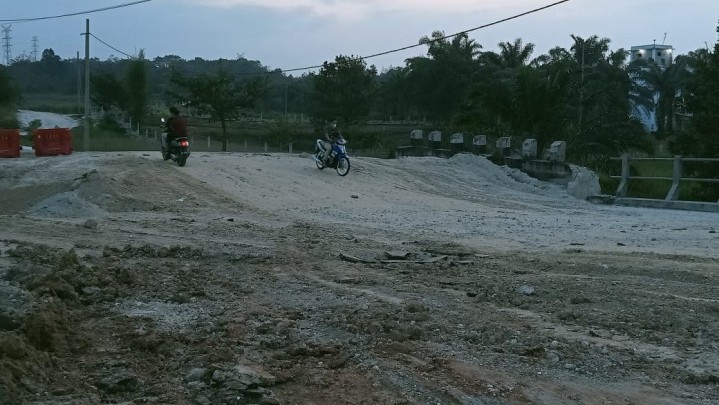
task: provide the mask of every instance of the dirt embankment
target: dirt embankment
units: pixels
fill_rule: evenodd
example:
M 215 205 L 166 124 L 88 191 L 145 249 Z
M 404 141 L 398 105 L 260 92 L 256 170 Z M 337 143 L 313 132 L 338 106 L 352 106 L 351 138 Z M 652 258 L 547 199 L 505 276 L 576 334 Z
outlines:
M 667 212 L 595 206 L 569 198 L 563 191 L 466 155 L 451 159 L 353 160 L 353 171 L 346 179 L 314 169 L 310 160 L 285 155 L 195 154 L 182 170 L 158 159 L 157 154 L 127 153 L 119 154 L 76 154 L 71 157 L 1 161 L 0 275 L 0 402 L 42 404 L 151 403 L 235 404 L 312 403 L 612 404 L 719 404 L 719 313 L 717 244 L 712 214 Z

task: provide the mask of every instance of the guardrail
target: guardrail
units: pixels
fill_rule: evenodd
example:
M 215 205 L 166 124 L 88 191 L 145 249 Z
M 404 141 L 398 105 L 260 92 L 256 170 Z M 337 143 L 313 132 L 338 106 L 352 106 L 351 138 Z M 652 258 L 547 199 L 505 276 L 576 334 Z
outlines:
M 665 201 L 677 201 L 679 195 L 680 183 L 686 182 L 719 183 L 719 179 L 705 178 L 682 177 L 683 162 L 706 162 L 719 163 L 719 158 L 688 158 L 680 156 L 676 156 L 673 158 L 631 158 L 627 153 L 618 158 L 611 158 L 614 160 L 622 160 L 621 176 L 609 176 L 614 179 L 621 179 L 616 194 L 617 198 L 622 198 L 626 197 L 630 180 L 656 180 L 671 181 L 672 184 L 664 200 Z M 673 177 L 659 177 L 631 176 L 630 171 L 630 167 L 631 161 L 673 161 Z

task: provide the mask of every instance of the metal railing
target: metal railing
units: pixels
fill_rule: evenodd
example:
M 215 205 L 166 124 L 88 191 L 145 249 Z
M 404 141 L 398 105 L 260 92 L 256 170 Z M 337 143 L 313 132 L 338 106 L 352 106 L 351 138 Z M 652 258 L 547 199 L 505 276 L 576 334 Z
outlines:
M 664 200 L 667 201 L 677 201 L 679 195 L 680 183 L 686 182 L 719 183 L 719 179 L 707 178 L 682 177 L 683 162 L 694 162 L 719 163 L 719 158 L 688 158 L 680 156 L 676 156 L 673 158 L 632 158 L 628 153 L 619 158 L 613 158 L 613 160 L 621 160 L 622 163 L 621 176 L 609 176 L 614 179 L 621 179 L 616 194 L 617 197 L 622 198 L 626 197 L 630 180 L 672 181 L 671 186 Z M 673 161 L 673 177 L 661 177 L 631 176 L 630 171 L 630 167 L 631 161 Z

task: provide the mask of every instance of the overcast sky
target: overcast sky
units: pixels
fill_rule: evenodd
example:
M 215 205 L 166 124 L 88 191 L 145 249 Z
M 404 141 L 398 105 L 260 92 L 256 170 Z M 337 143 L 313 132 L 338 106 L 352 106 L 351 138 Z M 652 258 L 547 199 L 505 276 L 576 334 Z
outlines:
M 365 56 L 415 44 L 420 38 L 438 30 L 453 34 L 550 4 L 558 0 L 153 0 L 142 4 L 86 15 L 11 24 L 11 56 L 32 55 L 32 39 L 36 36 L 39 52 L 50 47 L 62 58 L 74 58 L 77 52 L 84 57 L 84 39 L 85 19 L 90 18 L 91 32 L 109 45 L 124 53 L 133 54 L 143 48 L 147 58 L 174 54 L 184 58 L 233 59 L 239 55 L 272 68 L 288 69 L 316 65 L 340 55 Z M 717 42 L 718 0 L 571 0 L 558 6 L 508 22 L 470 33 L 470 37 L 488 50 L 496 50 L 499 42 L 521 38 L 536 45 L 534 58 L 556 46 L 570 47 L 572 34 L 587 37 L 593 35 L 610 38 L 612 49 L 655 43 L 673 45 L 679 55 Z M 0 20 L 36 18 L 85 11 L 128 3 L 134 0 L 0 0 Z M 405 58 L 426 54 L 426 47 L 420 47 L 367 60 L 379 68 L 404 65 Z M 112 56 L 124 58 L 122 54 L 92 38 L 90 55 L 104 60 Z M 3 50 L 0 62 L 5 62 Z

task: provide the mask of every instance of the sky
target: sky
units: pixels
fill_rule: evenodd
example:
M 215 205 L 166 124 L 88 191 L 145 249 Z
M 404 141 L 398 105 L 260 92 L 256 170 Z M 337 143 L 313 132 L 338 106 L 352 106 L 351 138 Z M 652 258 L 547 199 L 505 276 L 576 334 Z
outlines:
M 365 56 L 417 44 L 420 38 L 436 31 L 454 34 L 551 4 L 559 0 L 152 0 L 126 7 L 84 15 L 27 22 L 0 22 L 9 29 L 11 57 L 32 56 L 34 36 L 37 40 L 38 58 L 44 49 L 50 48 L 63 59 L 74 58 L 78 52 L 84 57 L 85 20 L 90 19 L 90 32 L 101 41 L 91 38 L 90 55 L 103 60 L 113 57 L 125 58 L 124 54 L 135 55 L 142 49 L 148 59 L 168 55 L 177 55 L 185 59 L 202 58 L 207 60 L 244 58 L 257 61 L 271 69 L 291 69 L 319 65 L 340 55 Z M 534 58 L 557 46 L 569 48 L 572 42 L 571 36 L 610 38 L 612 50 L 653 43 L 673 45 L 676 56 L 717 43 L 716 30 L 719 18 L 719 0 L 570 0 L 549 9 L 469 33 L 470 38 L 482 45 L 484 51 L 498 51 L 498 43 L 521 38 L 524 42 L 535 44 Z M 127 0 L 0 0 L 0 20 L 39 18 L 99 9 L 135 2 Z M 405 59 L 426 54 L 426 46 L 422 46 L 387 55 L 368 59 L 367 63 L 382 69 L 405 65 Z M 0 46 L 0 63 L 5 63 L 5 50 Z

